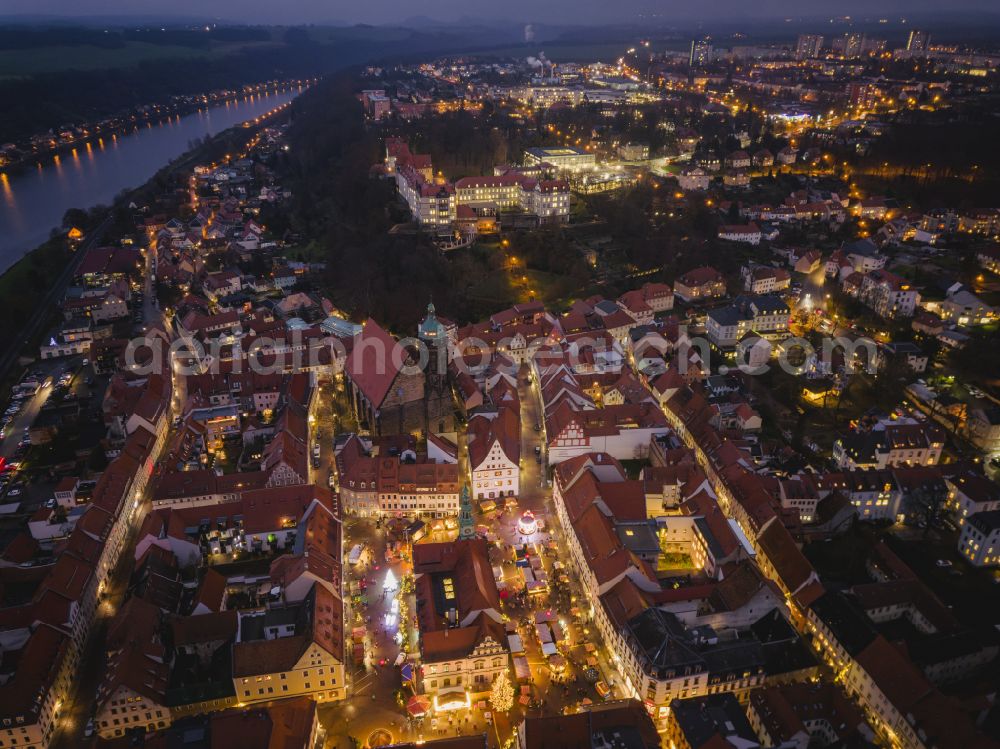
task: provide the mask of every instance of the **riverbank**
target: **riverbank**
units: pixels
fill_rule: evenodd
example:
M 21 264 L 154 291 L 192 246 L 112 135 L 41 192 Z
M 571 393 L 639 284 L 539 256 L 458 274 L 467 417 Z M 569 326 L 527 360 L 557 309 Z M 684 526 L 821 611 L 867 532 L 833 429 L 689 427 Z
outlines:
M 177 172 L 192 169 L 196 164 L 217 161 L 226 154 L 242 150 L 261 130 L 284 120 L 289 111 L 287 103 L 269 114 L 228 128 L 208 138 L 205 142 L 170 161 L 139 187 L 126 191 L 108 208 L 88 211 L 89 226 L 79 250 L 73 250 L 66 236 L 65 230 L 27 253 L 0 276 L 0 318 L 7 323 L 0 331 L 0 401 L 4 400 L 18 373 L 17 362 L 22 358 L 35 360 L 40 341 L 48 329 L 47 324 L 57 316 L 54 306 L 64 294 L 87 246 L 113 243 L 126 234 L 127 224 L 132 214 L 128 204 L 145 205 Z
M 214 98 L 209 99 L 210 94 L 203 94 L 194 101 L 163 105 L 151 105 L 156 110 L 145 113 L 126 115 L 121 123 L 102 128 L 99 124 L 81 125 L 88 134 L 71 140 L 61 141 L 55 146 L 42 151 L 33 151 L 26 153 L 19 159 L 0 164 L 0 179 L 16 177 L 27 169 L 42 166 L 41 161 L 71 153 L 74 149 L 83 148 L 104 138 L 130 135 L 144 127 L 162 124 L 172 119 L 186 116 L 228 103 L 257 95 L 268 96 L 285 93 L 298 88 L 303 90 L 316 82 L 316 78 L 262 83 L 251 86 L 249 90 L 245 87 Z M 28 144 L 20 142 L 19 147 L 28 148 Z M 110 117 L 107 121 L 122 118 Z
M 15 178 L 0 178 L 0 271 L 7 269 L 28 252 L 47 240 L 51 229 L 60 225 L 67 211 L 75 207 L 114 203 L 123 191 L 128 191 L 154 177 L 161 168 L 211 137 L 229 128 L 256 121 L 275 112 L 299 95 L 300 88 L 249 97 L 203 109 L 183 117 L 178 116 L 125 135 L 103 137 L 71 150 L 71 156 L 57 157 L 38 168 L 25 170 Z

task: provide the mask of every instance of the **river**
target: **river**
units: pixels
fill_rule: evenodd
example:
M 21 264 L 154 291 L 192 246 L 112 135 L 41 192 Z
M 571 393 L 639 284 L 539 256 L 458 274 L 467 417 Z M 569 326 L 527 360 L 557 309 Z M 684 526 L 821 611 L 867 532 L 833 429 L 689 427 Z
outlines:
M 65 211 L 71 208 L 88 208 L 97 204 L 109 204 L 122 189 L 140 186 L 171 160 L 187 151 L 193 139 L 215 134 L 230 127 L 263 115 L 294 98 L 303 89 L 297 88 L 269 94 L 256 94 L 228 101 L 190 114 L 148 123 L 131 132 L 92 139 L 69 152 L 56 156 L 48 156 L 35 169 L 26 169 L 10 175 L 0 174 L 0 272 L 5 271 L 26 253 L 47 239 L 52 228 L 59 226 Z

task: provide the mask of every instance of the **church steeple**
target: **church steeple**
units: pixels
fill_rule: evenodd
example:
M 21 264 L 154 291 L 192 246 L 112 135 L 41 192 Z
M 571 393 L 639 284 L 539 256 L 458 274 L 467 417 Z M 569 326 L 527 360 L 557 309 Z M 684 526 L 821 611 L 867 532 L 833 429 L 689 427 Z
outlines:
M 460 503 L 460 508 L 458 521 L 459 527 L 459 540 L 465 540 L 475 538 L 475 522 L 472 511 L 471 497 L 468 485 L 464 484 L 462 488 Z
M 425 343 L 434 344 L 439 342 L 446 338 L 446 333 L 444 327 L 436 317 L 436 310 L 432 301 L 427 305 L 425 318 L 420 324 L 418 330 L 418 335 Z

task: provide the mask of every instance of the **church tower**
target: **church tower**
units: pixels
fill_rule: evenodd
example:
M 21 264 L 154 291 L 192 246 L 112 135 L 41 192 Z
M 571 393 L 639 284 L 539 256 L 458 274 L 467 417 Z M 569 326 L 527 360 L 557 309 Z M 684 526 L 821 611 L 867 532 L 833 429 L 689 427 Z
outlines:
M 451 432 L 455 430 L 454 405 L 448 382 L 448 359 L 450 342 L 447 327 L 436 315 L 435 307 L 432 302 L 428 304 L 425 317 L 418 327 L 418 337 L 427 349 L 428 359 L 424 369 L 425 383 L 425 402 L 426 410 L 425 421 L 428 431 L 438 434 Z
M 418 327 L 418 337 L 427 347 L 429 358 L 426 372 L 429 384 L 443 383 L 447 373 L 448 357 L 448 336 L 446 328 L 437 317 L 435 308 L 432 302 L 428 304 L 425 317 Z

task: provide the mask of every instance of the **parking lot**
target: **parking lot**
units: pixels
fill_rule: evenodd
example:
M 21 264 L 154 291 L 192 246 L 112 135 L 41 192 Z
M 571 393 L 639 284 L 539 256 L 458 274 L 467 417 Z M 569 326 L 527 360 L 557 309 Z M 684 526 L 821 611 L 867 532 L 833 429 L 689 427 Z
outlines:
M 79 461 L 77 451 L 87 446 L 96 447 L 103 433 L 103 422 L 100 416 L 100 402 L 95 402 L 106 384 L 106 378 L 96 376 L 84 357 L 78 356 L 36 363 L 22 378 L 20 383 L 12 389 L 4 417 L 0 447 L 0 505 L 4 506 L 6 518 L 12 522 L 25 514 L 31 514 L 52 497 L 52 488 L 61 476 L 78 473 Z M 60 409 L 71 411 L 75 416 L 65 419 L 70 426 L 62 426 L 63 417 L 56 413 Z

